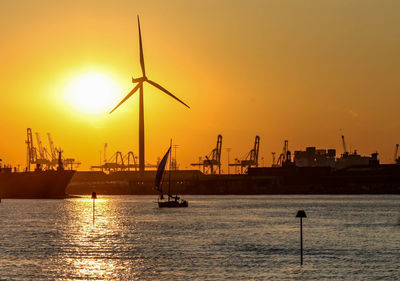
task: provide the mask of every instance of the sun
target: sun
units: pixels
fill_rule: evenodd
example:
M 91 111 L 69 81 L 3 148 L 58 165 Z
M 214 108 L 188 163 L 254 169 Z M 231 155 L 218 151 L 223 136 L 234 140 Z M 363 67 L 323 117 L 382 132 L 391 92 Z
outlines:
M 88 72 L 75 77 L 67 85 L 64 92 L 64 98 L 71 106 L 82 113 L 91 114 L 97 114 L 104 113 L 110 110 L 114 104 L 116 99 L 120 96 L 121 90 L 119 85 L 112 77 L 105 74 L 93 72 Z

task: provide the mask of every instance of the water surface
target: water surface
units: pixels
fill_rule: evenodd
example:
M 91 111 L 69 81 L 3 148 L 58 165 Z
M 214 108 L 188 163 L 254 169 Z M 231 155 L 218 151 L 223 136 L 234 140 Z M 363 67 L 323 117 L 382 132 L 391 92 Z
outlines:
M 92 200 L 88 197 L 63 200 L 3 200 L 0 204 L 0 279 L 12 280 L 55 279 L 94 280 L 257 280 L 325 280 L 396 280 L 400 278 L 400 196 L 361 196 L 185 196 L 189 201 L 189 208 L 177 209 L 157 209 L 154 196 L 100 196 L 96 201 L 94 222 L 93 217 Z M 295 215 L 298 209 L 304 209 L 309 217 L 303 220 L 304 246 L 304 267 L 299 267 L 299 222 Z

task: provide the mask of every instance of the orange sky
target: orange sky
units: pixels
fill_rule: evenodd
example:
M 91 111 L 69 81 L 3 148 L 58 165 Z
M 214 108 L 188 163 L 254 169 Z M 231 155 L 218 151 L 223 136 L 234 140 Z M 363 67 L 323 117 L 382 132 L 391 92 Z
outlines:
M 177 157 L 182 169 L 210 152 L 215 145 L 217 134 L 223 134 L 223 148 L 232 147 L 230 159 L 243 157 L 251 149 L 256 134 L 261 136 L 260 155 L 270 164 L 272 151 L 281 152 L 283 139 L 288 139 L 290 150 L 303 149 L 307 146 L 338 149 L 342 153 L 340 134 L 345 134 L 348 146 L 364 155 L 378 151 L 382 162 L 392 162 L 395 144 L 400 142 L 400 122 L 398 110 L 400 102 L 400 30 L 400 1 L 236 1 L 232 0 L 206 1 L 96 1 L 2 0 L 0 4 L 0 90 L 1 118 L 0 157 L 6 163 L 25 165 L 26 150 L 25 143 L 27 126 L 40 133 L 43 143 L 47 145 L 47 132 L 51 132 L 55 144 L 62 147 L 66 157 L 78 158 L 84 169 L 99 163 L 99 152 L 107 141 L 109 157 L 117 150 L 138 153 L 138 95 L 134 96 L 113 114 L 107 114 L 132 88 L 131 77 L 140 75 L 136 14 L 140 14 L 147 76 L 162 85 L 191 106 L 190 110 L 149 86 L 145 86 L 145 104 L 146 162 L 152 163 L 167 150 L 171 136 L 179 146 Z M 88 72 L 96 72 L 111 78 L 122 91 L 114 96 L 107 110 L 93 114 L 84 113 L 66 102 L 62 95 L 73 79 Z M 226 165 L 227 154 L 224 148 L 222 157 Z

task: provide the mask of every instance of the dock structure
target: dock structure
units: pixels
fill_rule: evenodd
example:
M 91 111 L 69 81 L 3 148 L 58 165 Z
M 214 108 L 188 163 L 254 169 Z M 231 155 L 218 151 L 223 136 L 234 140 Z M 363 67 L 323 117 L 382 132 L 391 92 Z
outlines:
M 108 159 L 105 159 L 103 164 L 95 165 L 91 166 L 91 170 L 98 170 L 106 172 L 129 171 L 136 171 L 140 170 L 140 166 L 137 160 L 138 156 L 134 155 L 132 151 L 127 152 L 129 153 L 124 154 L 119 150 Z M 153 169 L 157 168 L 157 165 L 147 164 L 145 168 L 149 168 Z

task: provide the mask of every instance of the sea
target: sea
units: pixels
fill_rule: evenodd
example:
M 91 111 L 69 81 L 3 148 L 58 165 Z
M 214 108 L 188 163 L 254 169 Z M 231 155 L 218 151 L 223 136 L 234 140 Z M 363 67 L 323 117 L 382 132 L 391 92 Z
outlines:
M 3 199 L 0 204 L 0 280 L 400 280 L 400 195 L 302 196 L 298 195 L 282 196 L 184 196 L 189 202 L 189 208 L 169 209 L 158 209 L 155 196 L 98 196 L 95 202 L 88 196 L 59 200 L 29 200 Z M 303 266 L 300 265 L 300 219 L 295 217 L 298 210 L 305 210 L 307 217 L 302 219 L 303 239 Z

